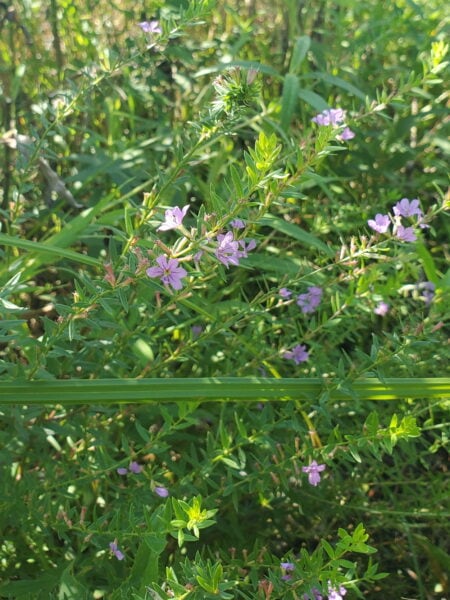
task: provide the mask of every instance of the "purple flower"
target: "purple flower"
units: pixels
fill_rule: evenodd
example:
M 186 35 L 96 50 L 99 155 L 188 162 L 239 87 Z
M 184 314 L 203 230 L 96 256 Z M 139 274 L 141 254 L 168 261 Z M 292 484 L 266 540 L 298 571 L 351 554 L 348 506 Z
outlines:
M 316 286 L 308 287 L 308 293 L 297 295 L 297 303 L 300 308 L 304 314 L 306 314 L 314 312 L 320 304 L 322 297 L 323 292 L 321 288 Z
M 377 213 L 374 220 L 370 219 L 367 222 L 370 228 L 379 233 L 385 233 L 388 231 L 390 224 L 390 220 L 389 215 L 384 215 Z
M 179 207 L 175 207 L 172 209 L 167 209 L 165 212 L 165 221 L 158 227 L 157 231 L 165 231 L 178 228 L 182 225 L 183 218 L 184 218 L 189 208 L 189 204 L 180 209 Z
M 339 108 L 337 109 L 328 109 L 323 111 L 314 117 L 312 121 L 321 126 L 330 126 L 328 125 L 337 126 L 345 121 L 345 111 Z
M 390 307 L 388 306 L 390 305 L 383 301 L 380 301 L 374 310 L 374 313 L 380 316 L 385 316 L 388 312 Z
M 422 211 L 420 208 L 420 203 L 418 199 L 411 200 L 404 198 L 393 207 L 394 216 L 411 217 L 415 215 L 421 218 L 423 215 Z
M 310 354 L 306 350 L 306 346 L 298 344 L 290 351 L 286 351 L 283 355 L 283 358 L 295 360 L 294 361 L 297 365 L 308 360 Z
M 110 543 L 109 546 L 110 550 L 119 561 L 124 560 L 125 556 L 119 549 L 117 544 L 117 540 L 114 540 L 116 541 Z
M 304 473 L 308 473 L 308 481 L 312 486 L 316 486 L 320 483 L 321 479 L 319 473 L 325 470 L 326 466 L 325 464 L 318 464 L 314 459 L 309 466 L 302 466 L 302 470 Z
M 162 30 L 157 20 L 154 20 L 150 21 L 144 21 L 139 23 L 139 27 L 143 30 L 144 33 L 155 34 L 161 34 Z
M 245 223 L 243 220 L 239 219 L 234 219 L 230 224 L 233 228 L 240 229 L 244 229 L 245 227 Z
M 284 287 L 279 290 L 279 295 L 283 298 L 289 298 L 292 294 L 292 290 L 291 292 L 288 288 L 284 288 Z
M 401 225 L 399 225 L 396 230 L 395 234 L 397 238 L 403 241 L 408 242 L 413 242 L 417 240 L 417 236 L 415 234 L 413 227 L 405 227 Z
M 203 327 L 200 325 L 193 325 L 191 328 L 192 337 L 195 338 L 199 337 L 203 331 Z
M 175 259 L 171 259 L 164 255 L 160 255 L 156 260 L 159 266 L 149 268 L 145 271 L 150 278 L 159 277 L 164 285 L 172 286 L 174 290 L 180 290 L 183 286 L 181 279 L 185 277 L 187 273 L 185 269 L 179 266 L 179 261 Z
M 330 582 L 328 582 L 328 600 L 343 600 L 343 596 L 348 592 L 344 586 L 340 585 L 338 591 L 336 588 L 332 587 Z
M 248 252 L 256 248 L 256 240 L 252 239 L 248 242 L 248 244 L 243 240 L 239 240 L 239 245 L 241 249 L 239 252 L 239 258 L 247 258 L 248 256 Z
M 155 486 L 154 491 L 157 495 L 163 498 L 165 498 L 169 496 L 169 492 L 168 489 L 162 486 Z
M 339 140 L 346 141 L 353 139 L 355 137 L 355 133 L 348 127 L 345 127 L 343 131 L 337 136 Z
M 289 580 L 292 578 L 291 573 L 294 571 L 295 567 L 293 563 L 289 562 L 282 562 L 281 561 L 280 566 L 283 572 L 282 578 L 280 579 L 285 580 Z
M 142 471 L 142 467 L 136 461 L 132 461 L 129 466 L 129 471 L 135 474 L 137 474 L 141 472 Z
M 217 237 L 218 245 L 215 251 L 215 254 L 219 261 L 227 267 L 231 264 L 232 265 L 238 265 L 241 254 L 239 250 L 239 243 L 235 240 L 232 232 L 228 232 L 225 234 L 219 234 Z

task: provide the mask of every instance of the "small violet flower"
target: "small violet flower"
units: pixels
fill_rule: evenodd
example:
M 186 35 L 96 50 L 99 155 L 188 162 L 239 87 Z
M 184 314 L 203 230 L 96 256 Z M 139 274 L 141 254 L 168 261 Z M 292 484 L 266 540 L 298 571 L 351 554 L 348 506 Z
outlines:
M 136 461 L 132 461 L 129 466 L 129 471 L 135 474 L 137 474 L 141 472 L 142 471 L 142 467 Z
M 280 566 L 283 572 L 281 579 L 287 581 L 285 580 L 289 580 L 293 577 L 291 575 L 295 568 L 294 564 L 290 562 L 282 562 L 281 561 Z
M 238 266 L 241 253 L 239 250 L 239 242 L 235 240 L 232 232 L 228 232 L 225 234 L 219 234 L 217 237 L 218 245 L 215 251 L 215 254 L 218 260 L 227 267 L 230 265 Z
M 417 199 L 410 200 L 406 198 L 402 198 L 393 208 L 395 216 L 409 217 L 416 216 L 420 218 L 424 216 L 421 209 L 419 200 Z
M 189 204 L 180 209 L 179 207 L 175 207 L 172 209 L 167 209 L 165 212 L 165 219 L 163 223 L 158 227 L 157 231 L 167 231 L 173 229 L 179 228 L 182 224 L 183 219 L 185 216 L 189 208 Z
M 385 233 L 388 231 L 390 224 L 390 220 L 389 215 L 376 214 L 375 218 L 374 220 L 370 219 L 367 222 L 370 228 L 379 233 Z
M 286 351 L 283 355 L 283 358 L 295 360 L 294 361 L 297 365 L 308 360 L 309 354 L 306 349 L 306 346 L 298 344 L 290 351 Z
M 144 33 L 153 34 L 161 34 L 162 30 L 157 20 L 154 20 L 150 21 L 144 21 L 139 23 L 139 27 L 141 28 Z
M 405 227 L 401 225 L 400 224 L 397 228 L 395 233 L 396 237 L 402 241 L 409 242 L 413 242 L 417 240 L 417 236 L 415 234 L 413 227 Z
M 321 288 L 316 286 L 308 287 L 308 293 L 297 295 L 297 303 L 300 308 L 304 314 L 306 314 L 314 312 L 320 304 L 322 297 L 323 292 Z
M 157 495 L 163 498 L 165 498 L 169 496 L 169 490 L 166 488 L 162 486 L 155 486 L 154 491 Z
M 374 313 L 380 316 L 385 316 L 389 311 L 389 304 L 383 301 L 382 301 L 378 303 L 379 304 L 375 307 L 374 312 Z
M 343 595 L 344 597 L 347 592 L 347 591 L 345 587 L 341 585 L 338 590 L 336 588 L 332 587 L 330 582 L 328 582 L 328 600 L 343 600 Z
M 147 275 L 152 278 L 159 277 L 164 285 L 171 286 L 175 290 L 180 290 L 183 286 L 181 279 L 185 277 L 187 273 L 185 269 L 179 266 L 179 260 L 170 258 L 164 255 L 160 255 L 156 260 L 158 267 L 151 267 L 146 270 Z
M 203 331 L 203 327 L 200 325 L 193 325 L 191 328 L 192 337 L 195 338 L 199 337 L 202 333 Z
M 114 540 L 116 541 L 109 543 L 109 547 L 113 555 L 120 561 L 124 559 L 125 555 L 119 549 L 117 544 L 117 540 Z
M 316 486 L 321 482 L 321 478 L 319 473 L 325 470 L 326 466 L 325 464 L 318 464 L 314 459 L 309 466 L 303 466 L 302 469 L 303 472 L 308 474 L 308 481 L 312 486 Z
M 279 290 L 279 295 L 283 298 L 289 298 L 292 294 L 292 290 L 291 292 L 288 288 L 284 288 L 284 287 Z

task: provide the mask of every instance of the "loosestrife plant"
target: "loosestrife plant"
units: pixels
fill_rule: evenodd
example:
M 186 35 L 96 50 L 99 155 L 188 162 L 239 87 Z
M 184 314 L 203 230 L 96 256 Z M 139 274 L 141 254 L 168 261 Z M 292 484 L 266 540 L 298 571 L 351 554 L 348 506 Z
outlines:
M 441 405 L 414 406 L 407 400 L 394 408 L 361 402 L 352 385 L 359 379 L 440 375 L 445 366 L 443 332 L 448 314 L 448 278 L 437 252 L 445 204 L 430 193 L 425 180 L 400 178 L 398 186 L 377 185 L 354 166 L 363 164 L 372 131 L 381 130 L 380 113 L 399 110 L 398 96 L 437 85 L 446 48 L 435 44 L 421 76 L 403 81 L 399 91 L 378 90 L 376 101 L 335 75 L 307 73 L 308 63 L 321 64 L 309 36 L 300 36 L 289 49 L 289 66 L 270 67 L 276 56 L 229 64 L 216 32 L 212 1 L 199 0 L 178 11 L 168 2 L 159 16 L 137 15 L 125 44 L 103 49 L 97 66 L 80 74 L 88 83 L 63 106 L 35 102 L 30 110 L 42 133 L 34 155 L 2 133 L 7 158 L 18 153 L 15 188 L 7 170 L 1 214 L 6 247 L 0 294 L 3 375 L 9 380 L 89 379 L 196 378 L 217 386 L 220 377 L 310 378 L 323 382 L 321 396 L 276 402 L 210 404 L 185 400 L 182 389 L 176 403 L 155 406 L 94 406 L 74 411 L 61 404 L 41 411 L 30 404 L 1 414 L 15 434 L 2 436 L 3 488 L 5 533 L 0 552 L 0 596 L 13 597 L 36 592 L 74 597 L 157 599 L 238 598 L 340 600 L 376 592 L 391 565 L 372 561 L 377 538 L 395 529 L 401 555 L 441 556 L 407 519 L 445 515 L 438 477 L 436 497 L 418 512 L 409 471 L 428 478 L 445 470 L 435 416 Z M 49 144 L 74 163 L 69 179 L 87 206 L 79 212 L 39 203 L 38 186 L 29 200 L 24 180 Z M 11 91 L 19 84 L 20 66 L 10 63 Z M 90 185 L 103 187 L 95 199 L 82 194 Z M 382 537 L 379 552 L 395 552 L 390 540 Z M 241 6 L 234 27 L 243 32 L 253 21 L 241 22 Z M 340 390 L 350 394 L 351 402 L 334 399 Z M 96 44 L 80 37 L 94 57 Z M 55 15 L 52 31 L 65 26 Z M 20 25 L 20 15 L 1 24 Z M 401 526 L 391 515 L 401 514 Z

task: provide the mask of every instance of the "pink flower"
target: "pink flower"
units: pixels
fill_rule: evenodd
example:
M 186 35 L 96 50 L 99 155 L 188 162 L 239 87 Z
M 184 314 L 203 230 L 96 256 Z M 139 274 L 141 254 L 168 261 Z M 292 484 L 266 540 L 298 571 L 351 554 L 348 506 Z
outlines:
M 235 240 L 232 232 L 228 232 L 225 234 L 219 234 L 217 237 L 218 245 L 215 251 L 215 254 L 219 261 L 227 267 L 231 264 L 236 266 L 239 264 L 239 260 L 241 256 L 241 252 L 239 250 L 239 243 Z
M 308 473 L 308 481 L 312 486 L 316 486 L 320 483 L 321 479 L 319 473 L 325 470 L 326 466 L 325 464 L 318 464 L 314 459 L 309 466 L 302 466 L 302 470 L 304 473 Z
M 385 316 L 388 312 L 390 307 L 388 306 L 390 305 L 383 301 L 380 301 L 374 310 L 374 313 L 380 316 Z
M 167 209 L 165 212 L 165 221 L 158 227 L 157 231 L 165 231 L 178 228 L 182 225 L 183 218 L 184 218 L 189 208 L 189 204 L 180 209 L 179 207 L 175 207 L 172 209 Z
M 162 30 L 160 26 L 158 21 L 154 20 L 150 21 L 144 21 L 139 23 L 139 27 L 141 28 L 144 33 L 155 34 L 161 34 Z
M 417 236 L 415 234 L 413 227 L 405 227 L 401 225 L 399 225 L 396 230 L 396 234 L 395 232 L 396 237 L 402 241 L 409 242 L 413 242 L 417 240 Z
M 337 109 L 328 109 L 323 111 L 314 117 L 313 117 L 312 121 L 316 123 L 321 126 L 330 126 L 328 125 L 337 126 L 345 121 L 345 111 L 339 108 Z
M 388 231 L 390 224 L 390 220 L 389 215 L 376 214 L 375 220 L 369 219 L 367 222 L 370 228 L 379 233 L 385 233 Z
M 178 266 L 180 262 L 176 259 L 171 259 L 164 255 L 160 255 L 156 260 L 159 266 L 148 268 L 146 271 L 147 275 L 152 278 L 159 277 L 164 285 L 171 286 L 175 290 L 180 290 L 183 286 L 181 279 L 185 277 L 187 273 L 185 269 Z
M 420 203 L 418 199 L 411 200 L 404 198 L 393 207 L 393 211 L 396 216 L 411 217 L 415 215 L 421 218 L 423 215 L 422 211 L 420 208 Z

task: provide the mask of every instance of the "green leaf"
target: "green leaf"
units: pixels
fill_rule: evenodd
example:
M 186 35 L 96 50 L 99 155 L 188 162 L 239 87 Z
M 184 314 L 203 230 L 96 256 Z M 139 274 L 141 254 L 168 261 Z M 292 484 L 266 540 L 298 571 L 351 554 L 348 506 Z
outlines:
M 310 90 L 306 89 L 299 89 L 298 96 L 299 94 L 299 98 L 314 108 L 317 112 L 321 112 L 329 108 L 328 104 L 324 98 L 318 94 Z
M 285 77 L 283 87 L 281 102 L 281 106 L 280 123 L 283 130 L 287 131 L 288 129 L 296 109 L 298 102 L 299 91 L 300 87 L 298 77 L 292 73 L 288 73 Z
M 438 285 L 439 279 L 433 258 L 430 253 L 424 245 L 424 244 L 418 241 L 416 244 L 416 250 L 419 257 L 422 263 L 427 279 L 436 285 Z
M 35 262 L 40 263 L 45 262 L 55 263 L 65 258 L 76 263 L 84 264 L 97 267 L 101 266 L 101 261 L 92 257 L 55 245 L 48 241 L 42 243 L 23 239 L 5 234 L 0 233 L 0 244 L 19 248 L 30 251 L 30 257 L 22 257 L 22 260 L 28 265 Z
M 319 239 L 310 233 L 305 231 L 298 226 L 292 223 L 290 223 L 278 217 L 268 214 L 259 222 L 263 225 L 266 225 L 298 241 L 302 244 L 308 247 L 313 247 L 319 250 L 329 256 L 334 256 L 334 251 L 325 244 Z
M 290 63 L 289 68 L 289 72 L 294 74 L 299 72 L 299 68 L 305 57 L 310 47 L 311 42 L 311 38 L 308 36 L 302 36 L 297 39 L 293 49 Z

